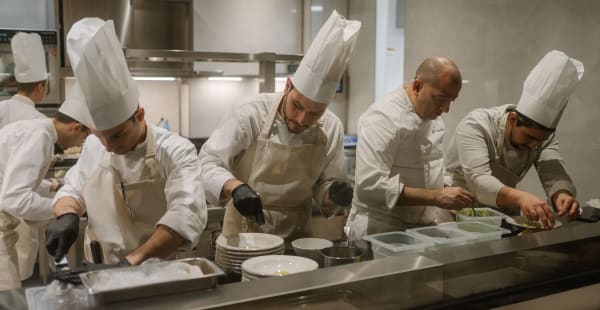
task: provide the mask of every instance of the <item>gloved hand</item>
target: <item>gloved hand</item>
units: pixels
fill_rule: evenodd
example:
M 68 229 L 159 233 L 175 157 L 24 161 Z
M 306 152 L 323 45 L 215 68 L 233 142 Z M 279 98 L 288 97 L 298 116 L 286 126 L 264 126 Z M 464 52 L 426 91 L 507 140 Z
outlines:
M 341 181 L 334 181 L 329 188 L 329 199 L 336 204 L 340 206 L 344 206 L 345 207 L 350 205 L 352 201 L 353 195 L 353 188 L 349 183 Z
M 74 213 L 66 213 L 58 217 L 56 221 L 47 226 L 45 233 L 47 251 L 54 257 L 56 262 L 59 262 L 69 249 L 72 244 L 76 241 L 79 229 L 79 216 Z
M 253 216 L 256 222 L 261 225 L 265 223 L 264 216 L 262 210 L 262 204 L 260 198 L 256 192 L 247 184 L 241 184 L 235 188 L 232 192 L 233 204 L 238 211 L 244 216 L 248 217 Z

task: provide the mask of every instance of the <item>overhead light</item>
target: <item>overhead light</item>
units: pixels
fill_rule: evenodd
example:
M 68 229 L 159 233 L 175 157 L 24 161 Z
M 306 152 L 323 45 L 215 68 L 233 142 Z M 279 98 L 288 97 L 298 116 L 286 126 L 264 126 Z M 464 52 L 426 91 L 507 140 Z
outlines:
M 174 77 L 146 77 L 141 76 L 137 77 L 133 77 L 134 80 L 143 81 L 174 81 L 177 79 Z
M 322 7 L 324 6 L 318 5 L 311 5 L 311 12 L 322 12 L 324 8 Z
M 208 80 L 213 81 L 242 81 L 242 77 L 208 77 Z
M 467 79 L 461 81 L 463 82 L 461 83 L 465 84 L 469 84 L 470 82 L 470 80 L 465 80 Z
M 275 80 L 277 82 L 285 82 L 287 81 L 287 77 L 276 77 Z

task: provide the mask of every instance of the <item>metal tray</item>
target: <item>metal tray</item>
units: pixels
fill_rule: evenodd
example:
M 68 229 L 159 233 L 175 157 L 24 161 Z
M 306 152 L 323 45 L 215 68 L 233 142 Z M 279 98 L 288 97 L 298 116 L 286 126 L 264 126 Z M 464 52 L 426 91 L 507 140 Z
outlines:
M 94 283 L 94 279 L 101 271 L 95 271 L 84 273 L 80 275 L 83 285 L 88 289 L 88 293 L 95 304 L 101 304 L 143 298 L 152 296 L 165 295 L 212 288 L 216 286 L 218 277 L 224 275 L 223 271 L 211 261 L 202 257 L 196 258 L 189 258 L 170 261 L 159 262 L 155 265 L 162 265 L 166 266 L 174 262 L 182 262 L 197 266 L 201 269 L 203 275 L 198 277 L 182 280 L 149 283 L 144 285 L 133 285 L 129 287 L 107 290 L 97 291 L 90 285 Z M 115 269 L 115 272 L 126 270 L 132 271 L 140 269 L 144 266 L 135 266 L 118 269 Z

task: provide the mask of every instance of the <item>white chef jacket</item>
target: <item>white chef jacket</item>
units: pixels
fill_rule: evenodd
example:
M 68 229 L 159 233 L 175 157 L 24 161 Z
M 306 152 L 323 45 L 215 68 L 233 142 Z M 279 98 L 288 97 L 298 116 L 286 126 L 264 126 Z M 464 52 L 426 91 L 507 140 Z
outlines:
M 44 119 L 28 120 L 15 122 L 6 126 L 0 130 L 0 207 L 2 211 L 16 218 L 25 220 L 29 222 L 35 222 L 53 219 L 51 204 L 52 199 L 43 196 L 36 192 L 42 179 L 48 171 L 53 156 L 54 146 L 57 140 L 57 134 L 51 119 Z
M 35 109 L 35 103 L 28 97 L 17 94 L 10 99 L 0 102 L 0 129 L 10 123 L 20 120 L 33 119 L 46 118 L 46 116 L 40 112 Z
M 450 140 L 447 152 L 447 171 L 456 186 L 464 186 L 475 194 L 479 202 L 485 205 L 496 207 L 497 196 L 501 188 L 506 185 L 507 181 L 500 179 L 492 173 L 490 163 L 496 159 L 498 137 L 502 128 L 501 123 L 507 113 L 507 109 L 516 107 L 512 105 L 503 105 L 486 109 L 477 109 L 467 114 L 457 127 L 454 135 Z M 576 189 L 566 169 L 560 153 L 556 136 L 552 134 L 538 149 L 533 161 L 529 163 L 528 150 L 520 150 L 513 147 L 507 138 L 505 138 L 503 153 L 504 160 L 500 164 L 522 179 L 533 163 L 535 166 L 545 191 L 549 198 L 560 190 L 566 190 L 575 195 Z
M 0 102 L 0 129 L 13 122 L 21 120 L 40 119 L 46 119 L 47 117 L 43 114 L 35 109 L 35 103 L 30 98 L 17 94 L 16 94 L 10 99 Z M 38 192 L 48 197 L 51 197 L 50 189 L 52 182 L 43 179 L 38 188 Z
M 191 249 L 198 241 L 207 221 L 207 213 L 205 197 L 200 177 L 200 169 L 193 144 L 184 138 L 174 133 L 147 123 L 146 126 L 152 126 L 156 145 L 155 157 L 157 162 L 160 177 L 165 180 L 165 194 L 167 202 L 167 211 L 155 225 L 164 225 L 176 232 L 186 240 L 181 249 Z M 87 180 L 91 177 L 101 164 L 107 151 L 96 136 L 90 134 L 84 143 L 80 157 L 76 164 L 65 174 L 65 183 L 54 198 L 53 204 L 62 197 L 71 197 L 78 201 L 81 207 L 85 210 L 85 198 L 81 193 Z M 111 163 L 113 168 L 122 176 L 124 182 L 130 182 L 139 178 L 143 171 L 147 139 L 143 142 L 137 145 L 135 149 L 123 155 L 113 154 Z
M 365 113 L 359 118 L 357 135 L 358 139 L 356 154 L 355 189 L 351 213 L 355 213 L 359 210 L 368 212 L 370 216 L 378 214 L 389 218 L 394 217 L 399 222 L 404 222 L 410 207 L 398 206 L 398 200 L 405 186 L 424 188 L 443 188 L 444 182 L 442 144 L 445 127 L 443 121 L 440 117 L 433 120 L 422 120 L 415 111 L 403 87 L 400 87 L 369 107 Z
M 259 136 L 270 107 L 274 101 L 281 97 L 281 93 L 264 93 L 246 99 L 235 105 L 222 121 L 220 125 L 213 133 L 210 138 L 202 147 L 199 153 L 199 157 L 202 170 L 202 177 L 208 202 L 216 205 L 225 203 L 220 200 L 221 190 L 225 182 L 234 177 L 231 171 L 242 153 L 246 151 Z M 346 179 L 343 154 L 343 124 L 331 111 L 327 110 L 318 122 L 327 137 L 326 150 L 327 163 L 313 189 L 313 198 L 319 207 L 322 202 L 323 196 L 334 179 L 342 180 Z M 315 137 L 311 131 L 306 131 L 296 134 L 289 131 L 283 119 L 277 114 L 269 139 L 278 143 L 289 145 L 309 144 L 315 142 Z

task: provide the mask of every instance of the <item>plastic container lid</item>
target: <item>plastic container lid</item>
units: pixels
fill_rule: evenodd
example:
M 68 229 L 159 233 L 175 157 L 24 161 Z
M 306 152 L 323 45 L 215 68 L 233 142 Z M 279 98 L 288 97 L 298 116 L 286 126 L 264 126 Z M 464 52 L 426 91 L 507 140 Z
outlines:
M 484 222 L 474 221 L 467 221 L 463 222 L 453 222 L 443 223 L 438 226 L 446 226 L 472 234 L 476 236 L 475 241 L 482 241 L 500 239 L 502 235 L 507 234 L 511 232 L 510 230 L 493 225 Z
M 508 215 L 494 209 L 486 207 L 482 208 L 475 208 L 476 215 L 471 214 L 473 213 L 472 208 L 467 208 L 460 210 L 456 212 L 457 220 L 458 222 L 463 221 L 475 221 L 482 222 L 497 226 L 500 226 L 503 218 L 508 218 Z
M 407 233 L 412 234 L 425 239 L 431 240 L 436 246 L 441 247 L 446 247 L 465 244 L 467 241 L 475 239 L 477 237 L 473 234 L 469 233 L 447 226 L 441 225 L 436 226 L 431 226 L 415 228 L 406 230 Z
M 406 254 L 423 252 L 425 249 L 434 245 L 434 243 L 429 240 L 414 235 L 399 231 L 394 232 L 390 232 L 363 236 L 363 239 L 370 242 L 373 252 L 375 258 L 389 256 L 394 256 Z

